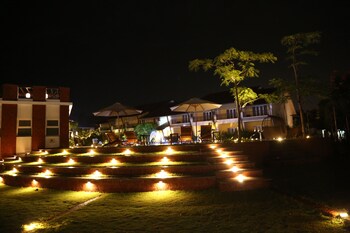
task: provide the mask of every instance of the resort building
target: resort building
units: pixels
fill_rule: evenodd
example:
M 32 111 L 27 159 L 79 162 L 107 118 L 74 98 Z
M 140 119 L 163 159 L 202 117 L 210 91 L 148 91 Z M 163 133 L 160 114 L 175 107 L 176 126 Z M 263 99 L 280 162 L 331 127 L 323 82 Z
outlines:
M 12 84 L 4 84 L 2 87 L 2 97 L 0 100 L 0 157 L 6 157 L 18 154 L 23 154 L 45 148 L 65 148 L 69 147 L 69 116 L 71 111 L 72 105 L 70 101 L 70 89 L 65 87 L 46 87 L 42 86 L 24 87 Z
M 236 106 L 232 94 L 228 91 L 222 91 L 224 92 L 214 93 L 201 97 L 201 99 L 220 104 L 219 108 L 207 111 L 189 112 L 175 112 L 170 109 L 180 103 L 172 100 L 158 103 L 140 106 L 136 107 L 143 110 L 142 114 L 123 118 L 123 124 L 127 126 L 127 130 L 131 130 L 137 125 L 141 123 L 153 123 L 157 125 L 157 130 L 150 135 L 149 141 L 153 143 L 160 143 L 168 142 L 172 135 L 181 136 L 181 127 L 192 126 L 193 135 L 200 137 L 202 126 L 211 126 L 212 136 L 213 140 L 223 134 L 229 134 L 233 135 L 236 131 L 238 127 L 238 120 Z M 292 100 L 290 99 L 283 103 L 278 104 L 268 103 L 265 100 L 261 99 L 244 107 L 241 114 L 242 124 L 242 130 L 249 132 L 255 132 L 261 139 L 271 139 L 279 137 L 283 138 L 287 137 L 287 128 L 293 128 L 293 119 L 296 115 L 295 107 Z M 259 88 L 252 88 L 256 93 L 261 94 L 271 93 L 273 90 L 269 88 Z M 121 128 L 118 122 L 114 122 L 115 128 Z

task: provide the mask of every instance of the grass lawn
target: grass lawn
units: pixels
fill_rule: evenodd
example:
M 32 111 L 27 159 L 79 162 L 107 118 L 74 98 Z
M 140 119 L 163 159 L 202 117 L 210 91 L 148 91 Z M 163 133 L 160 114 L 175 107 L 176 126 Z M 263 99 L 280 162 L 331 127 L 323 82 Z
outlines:
M 102 193 L 63 191 L 44 189 L 10 187 L 0 184 L 0 232 L 10 233 L 23 231 L 23 225 L 36 221 L 42 223 L 41 228 L 29 232 L 61 232 L 65 233 L 104 232 L 191 232 L 213 232 L 280 233 L 302 233 L 306 232 L 315 233 L 350 232 L 350 225 L 348 221 L 326 215 L 314 203 L 336 209 L 343 208 L 350 212 L 350 175 L 349 171 L 350 163 L 349 151 L 333 156 L 317 163 L 299 164 L 294 165 L 281 163 L 277 166 L 265 166 L 263 169 L 266 176 L 272 179 L 272 189 L 250 191 L 232 192 L 227 193 L 216 190 L 196 191 L 170 191 L 123 193 Z
M 0 185 L 0 232 L 21 232 L 22 225 L 37 221 L 43 222 L 45 228 L 30 232 L 167 232 L 274 232 L 347 232 L 343 221 L 322 215 L 320 211 L 286 196 L 267 190 L 226 193 L 217 190 L 195 191 L 172 191 L 125 193 L 99 193 L 58 191 L 46 189 L 18 188 Z M 99 198 L 85 205 L 70 211 L 74 207 L 87 200 L 99 196 Z

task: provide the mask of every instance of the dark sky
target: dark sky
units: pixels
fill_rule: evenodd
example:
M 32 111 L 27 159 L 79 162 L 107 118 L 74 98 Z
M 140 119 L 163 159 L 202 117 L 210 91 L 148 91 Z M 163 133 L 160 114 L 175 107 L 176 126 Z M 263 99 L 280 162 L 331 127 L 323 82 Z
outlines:
M 257 65 L 261 72 L 260 77 L 252 85 L 259 84 L 266 85 L 269 79 L 276 77 L 290 77 L 292 74 L 285 61 L 285 48 L 279 43 L 283 36 L 301 32 L 322 31 L 322 42 L 319 46 L 320 55 L 310 61 L 307 70 L 325 81 L 333 70 L 344 72 L 350 70 L 350 9 L 345 1 L 280 1 L 249 1 L 221 0 L 209 1 L 205 0 L 171 1 L 117 1 L 27 1 L 1 0 L 1 31 L 3 42 L 1 46 L 1 83 L 10 83 L 22 85 L 66 86 L 71 88 L 73 107 L 71 118 L 78 121 L 83 125 L 92 117 L 92 112 L 116 102 L 120 102 L 132 106 L 172 99 L 182 100 L 226 89 L 220 86 L 220 80 L 209 72 L 189 72 L 187 63 L 194 58 L 213 58 L 230 47 L 257 52 L 272 52 L 279 58 L 278 63 Z

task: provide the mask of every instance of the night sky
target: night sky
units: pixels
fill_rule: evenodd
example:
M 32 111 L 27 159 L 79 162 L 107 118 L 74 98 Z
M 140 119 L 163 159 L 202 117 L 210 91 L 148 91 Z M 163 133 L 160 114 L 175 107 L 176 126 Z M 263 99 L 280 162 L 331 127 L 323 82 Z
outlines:
M 171 1 L 113 1 L 15 1 L 2 0 L 0 4 L 1 16 L 1 33 L 3 41 L 1 45 L 1 83 L 10 83 L 27 86 L 37 85 L 70 87 L 73 106 L 71 119 L 78 121 L 81 126 L 87 125 L 92 113 L 115 102 L 119 102 L 133 106 L 173 99 L 180 101 L 227 89 L 221 86 L 219 78 L 213 76 L 211 72 L 190 72 L 187 67 L 190 60 L 198 58 L 213 58 L 230 47 L 256 52 L 273 52 L 279 59 L 276 64 L 256 64 L 261 72 L 260 77 L 248 85 L 267 85 L 269 79 L 277 77 L 291 78 L 292 72 L 288 68 L 285 59 L 285 48 L 279 43 L 283 36 L 302 32 L 321 31 L 323 40 L 319 46 L 320 55 L 311 59 L 305 71 L 327 82 L 332 71 L 346 72 L 350 70 L 350 9 L 345 1 L 327 1 L 323 3 L 316 1 L 235 1 L 205 0 Z

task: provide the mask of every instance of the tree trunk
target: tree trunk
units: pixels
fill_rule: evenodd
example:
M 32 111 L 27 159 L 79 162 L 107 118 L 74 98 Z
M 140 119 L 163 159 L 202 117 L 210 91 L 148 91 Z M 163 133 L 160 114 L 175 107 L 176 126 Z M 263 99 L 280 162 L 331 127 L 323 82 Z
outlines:
M 292 65 L 294 73 L 295 82 L 296 86 L 296 92 L 297 102 L 299 110 L 300 121 L 301 125 L 302 137 L 305 138 L 305 128 L 304 124 L 303 111 L 302 102 L 299 90 L 299 85 L 298 74 L 297 69 L 295 65 L 295 61 L 293 61 L 293 65 Z
M 235 96 L 235 100 L 237 112 L 238 122 L 238 128 L 237 132 L 238 140 L 239 144 L 241 141 L 241 111 L 239 99 L 238 94 L 238 88 L 235 82 L 234 86 Z

